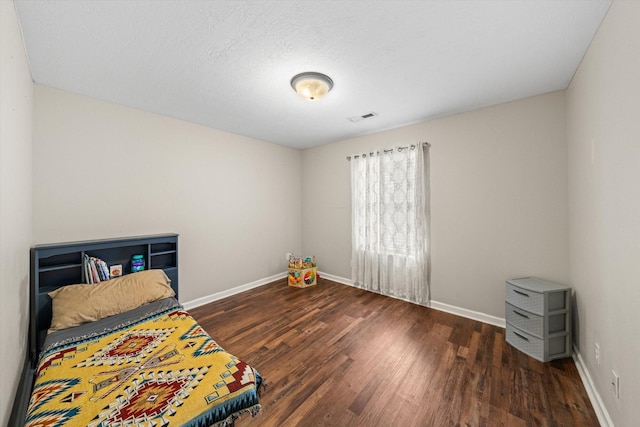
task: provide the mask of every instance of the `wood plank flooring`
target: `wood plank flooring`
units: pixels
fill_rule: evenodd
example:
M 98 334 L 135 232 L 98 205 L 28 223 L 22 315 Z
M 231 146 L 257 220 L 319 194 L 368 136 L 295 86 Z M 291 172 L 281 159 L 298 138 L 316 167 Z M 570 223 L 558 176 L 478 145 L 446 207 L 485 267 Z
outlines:
M 541 363 L 517 351 L 504 341 L 504 329 L 322 279 L 317 286 L 304 289 L 290 287 L 282 280 L 193 309 L 191 313 L 221 346 L 257 368 L 268 384 L 261 397 L 262 411 L 256 418 L 245 415 L 236 422 L 236 427 L 255 426 L 580 426 L 599 426 L 597 419 L 572 359 Z

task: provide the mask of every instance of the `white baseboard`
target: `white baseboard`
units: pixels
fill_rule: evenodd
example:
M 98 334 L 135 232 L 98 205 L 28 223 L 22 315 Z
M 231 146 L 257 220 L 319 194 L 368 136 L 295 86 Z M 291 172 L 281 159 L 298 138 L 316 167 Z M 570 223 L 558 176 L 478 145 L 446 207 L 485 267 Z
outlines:
M 339 283 L 351 286 L 354 286 L 353 281 L 349 279 L 343 278 L 339 276 L 331 275 L 331 274 L 319 271 L 318 273 L 319 277 L 328 279 L 329 280 Z
M 269 283 L 287 277 L 286 271 L 275 275 L 242 285 L 221 292 L 198 298 L 194 300 L 182 303 L 183 307 L 188 310 L 207 304 L 214 301 L 218 300 L 243 292 Z
M 504 328 L 506 324 L 505 319 L 479 312 L 451 305 L 435 301 L 432 300 L 428 306 L 428 307 L 463 317 L 500 327 Z M 354 286 L 353 281 L 348 279 L 322 272 L 319 272 L 320 277 L 350 286 Z M 396 298 L 410 302 L 412 302 L 401 298 Z
M 601 426 L 606 427 L 615 427 L 599 394 L 596 389 L 590 374 L 579 351 L 575 345 L 573 347 L 573 358 L 579 374 L 598 419 Z
M 503 328 L 507 327 L 505 319 L 487 314 L 451 305 L 432 300 L 430 304 L 430 308 L 467 318 L 489 324 Z

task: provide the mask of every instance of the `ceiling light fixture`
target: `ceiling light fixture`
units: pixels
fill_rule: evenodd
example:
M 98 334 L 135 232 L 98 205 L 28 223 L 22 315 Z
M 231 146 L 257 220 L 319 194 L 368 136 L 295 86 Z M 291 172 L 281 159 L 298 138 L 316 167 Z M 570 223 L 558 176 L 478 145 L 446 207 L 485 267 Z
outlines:
M 325 96 L 333 87 L 333 82 L 331 78 L 323 74 L 315 72 L 304 72 L 299 74 L 298 74 L 291 79 L 291 86 L 299 95 L 308 100 L 315 101 Z

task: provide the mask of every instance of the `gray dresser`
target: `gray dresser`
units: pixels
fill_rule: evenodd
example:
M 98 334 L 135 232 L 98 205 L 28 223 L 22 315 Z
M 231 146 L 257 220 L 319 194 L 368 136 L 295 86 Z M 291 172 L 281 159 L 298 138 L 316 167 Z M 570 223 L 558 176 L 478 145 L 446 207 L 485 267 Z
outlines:
M 571 309 L 571 288 L 528 276 L 528 278 L 511 279 L 506 281 L 506 300 L 505 307 L 506 329 L 506 341 L 513 346 L 534 358 L 543 362 L 572 356 Z

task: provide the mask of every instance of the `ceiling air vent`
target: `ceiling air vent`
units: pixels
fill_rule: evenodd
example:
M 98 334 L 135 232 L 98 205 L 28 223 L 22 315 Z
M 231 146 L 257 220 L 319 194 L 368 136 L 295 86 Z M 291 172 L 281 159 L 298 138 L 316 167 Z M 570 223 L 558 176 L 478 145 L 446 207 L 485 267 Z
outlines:
M 377 116 L 378 114 L 374 112 L 370 112 L 368 113 L 360 116 L 356 116 L 350 117 L 347 119 L 355 123 L 365 119 L 368 119 Z

